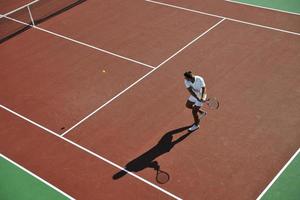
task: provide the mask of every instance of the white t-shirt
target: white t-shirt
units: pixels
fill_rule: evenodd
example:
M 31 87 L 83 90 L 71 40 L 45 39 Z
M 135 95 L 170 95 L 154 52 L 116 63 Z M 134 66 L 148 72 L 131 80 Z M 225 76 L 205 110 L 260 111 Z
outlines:
M 186 88 L 187 88 L 191 87 L 195 94 L 200 98 L 201 98 L 201 95 L 203 91 L 202 92 L 202 87 L 205 87 L 205 83 L 203 78 L 200 76 L 195 76 L 195 80 L 193 84 L 192 82 L 185 79 L 184 81 L 185 83 Z

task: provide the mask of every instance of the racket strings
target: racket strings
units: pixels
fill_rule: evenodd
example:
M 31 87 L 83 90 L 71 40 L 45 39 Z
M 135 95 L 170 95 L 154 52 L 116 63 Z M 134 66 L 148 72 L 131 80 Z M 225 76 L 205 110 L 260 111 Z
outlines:
M 213 99 L 209 99 L 208 104 L 208 106 L 212 109 L 218 109 L 219 105 L 219 103 L 217 99 L 215 98 L 211 98 Z

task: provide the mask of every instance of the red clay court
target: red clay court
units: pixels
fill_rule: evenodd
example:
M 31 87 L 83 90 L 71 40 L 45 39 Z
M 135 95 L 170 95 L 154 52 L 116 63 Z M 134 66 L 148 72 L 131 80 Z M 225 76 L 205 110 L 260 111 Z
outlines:
M 88 0 L 79 2 L 74 0 L 52 1 L 55 6 L 62 7 L 75 2 L 71 7 L 32 24 L 34 17 L 49 11 L 45 0 L 38 1 L 20 0 L 7 1 L 1 0 L 0 5 L 1 21 L 5 28 L 0 31 L 2 36 L 9 27 L 26 27 L 0 44 L 1 69 L 0 74 L 0 153 L 4 155 L 76 199 L 196 199 L 256 199 L 300 146 L 300 75 L 300 16 L 217 0 L 161 0 L 157 1 L 129 0 L 112 0 L 108 1 Z M 183 73 L 189 70 L 204 77 L 207 85 L 208 95 L 218 97 L 221 107 L 216 111 L 208 110 L 208 115 L 202 120 L 197 131 L 188 134 L 187 128 L 193 124 L 192 112 L 184 107 L 188 95 L 183 82 Z M 165 185 L 155 182 L 156 172 L 151 165 L 154 161 L 171 176 Z M 124 169 L 128 172 L 121 174 Z M 18 15 L 18 11 L 25 11 Z

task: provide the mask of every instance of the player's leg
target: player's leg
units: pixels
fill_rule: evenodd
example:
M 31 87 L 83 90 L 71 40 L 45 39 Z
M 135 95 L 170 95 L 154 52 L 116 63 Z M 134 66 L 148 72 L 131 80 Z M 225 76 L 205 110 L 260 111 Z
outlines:
M 202 118 L 205 116 L 206 116 L 207 112 L 201 109 L 201 108 L 203 105 L 204 104 L 203 101 L 198 101 L 198 99 L 195 103 L 195 107 L 196 106 L 199 108 L 198 111 L 200 114 L 199 118 L 201 119 Z
M 199 122 L 198 112 L 198 108 L 196 107 L 195 106 L 196 99 L 192 96 L 190 96 L 186 103 L 186 107 L 190 109 L 192 109 L 192 114 L 194 119 L 194 123 L 198 125 L 199 124 L 198 120 Z
M 195 104 L 197 101 L 197 99 L 193 96 L 191 95 L 187 101 L 186 103 L 186 107 L 190 109 L 192 109 L 192 114 L 194 119 L 194 123 L 192 127 L 188 130 L 192 131 L 197 129 L 198 126 L 199 128 L 199 116 L 198 118 L 199 107 L 196 107 Z
M 201 105 L 202 107 L 203 103 L 204 102 L 198 101 L 197 98 L 192 109 L 192 113 L 194 118 L 194 122 L 193 126 L 189 128 L 189 131 L 194 131 L 199 128 L 200 119 L 206 115 L 206 112 L 201 110 Z M 199 118 L 198 113 L 200 113 L 200 117 Z
M 189 99 L 186 101 L 186 105 L 185 103 L 186 108 L 191 109 L 193 109 L 194 108 L 195 102 L 197 100 L 191 101 Z M 200 106 L 198 111 L 200 114 L 200 116 L 206 115 L 206 112 L 201 109 L 201 108 Z
M 194 120 L 194 124 L 198 126 L 200 122 L 200 118 L 199 118 L 198 114 L 200 107 L 195 105 L 194 106 L 192 110 L 192 112 Z
M 192 109 L 192 114 L 194 119 L 194 123 L 188 130 L 191 132 L 197 130 L 199 127 L 200 120 L 198 115 L 199 109 L 201 107 L 194 105 Z

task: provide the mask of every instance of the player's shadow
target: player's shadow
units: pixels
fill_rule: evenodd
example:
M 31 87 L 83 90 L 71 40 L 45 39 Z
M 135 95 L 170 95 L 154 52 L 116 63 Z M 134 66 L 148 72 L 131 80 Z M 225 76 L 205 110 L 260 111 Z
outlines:
M 187 131 L 185 134 L 173 141 L 173 135 L 180 133 L 188 129 L 191 126 L 188 126 L 180 128 L 168 132 L 165 134 L 163 136 L 156 145 L 149 150 L 133 160 L 126 164 L 125 169 L 126 170 L 132 172 L 137 172 L 149 167 L 150 168 L 156 169 L 157 167 L 157 161 L 155 161 L 155 159 L 164 154 L 170 151 L 174 146 L 188 137 L 192 132 Z M 127 172 L 123 170 L 122 170 L 114 174 L 112 178 L 115 180 L 120 178 L 127 174 Z

